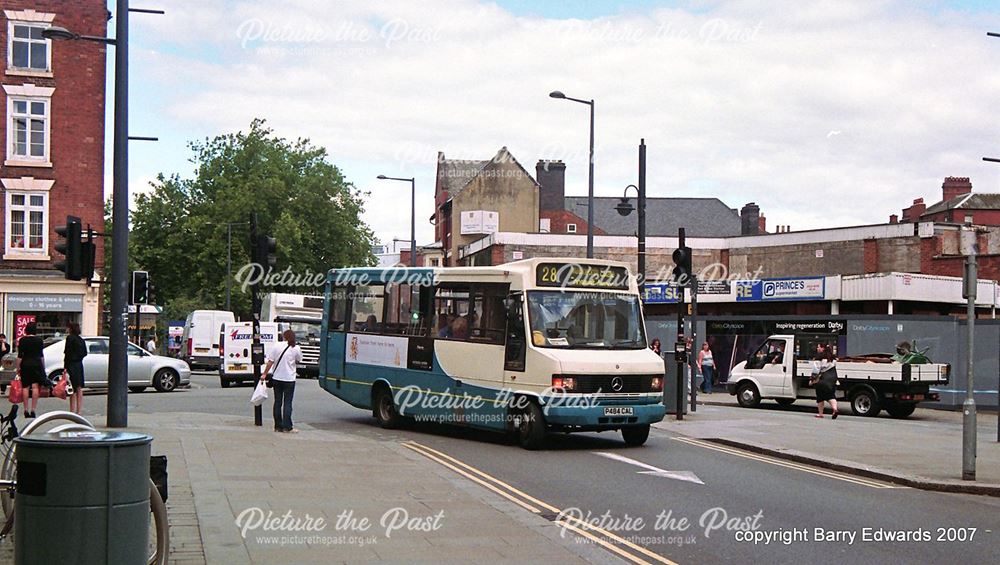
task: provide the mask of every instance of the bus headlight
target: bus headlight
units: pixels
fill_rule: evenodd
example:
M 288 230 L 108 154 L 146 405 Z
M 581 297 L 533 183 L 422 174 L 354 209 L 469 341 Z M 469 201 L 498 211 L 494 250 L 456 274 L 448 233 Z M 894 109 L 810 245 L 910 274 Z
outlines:
M 663 385 L 663 377 L 658 376 L 654 376 L 651 380 L 651 390 L 654 392 L 661 392 Z
M 552 375 L 552 389 L 558 390 L 562 390 L 566 392 L 573 392 L 577 386 L 577 382 L 575 377 L 570 377 L 558 375 Z

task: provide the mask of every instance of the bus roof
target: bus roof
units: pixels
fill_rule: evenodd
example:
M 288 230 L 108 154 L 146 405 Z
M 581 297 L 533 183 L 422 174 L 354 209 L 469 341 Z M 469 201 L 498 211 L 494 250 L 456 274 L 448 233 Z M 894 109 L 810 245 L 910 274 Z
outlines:
M 629 265 L 623 262 L 603 259 L 592 259 L 549 257 L 536 257 L 493 266 L 469 267 L 413 267 L 399 266 L 379 268 L 369 267 L 356 267 L 330 270 L 327 275 L 327 283 L 344 282 L 363 277 L 367 281 L 373 283 L 426 281 L 425 284 L 438 280 L 461 280 L 468 277 L 506 279 L 527 277 L 533 280 L 538 265 L 557 263 L 618 267 L 629 269 Z M 634 285 L 634 277 L 631 282 L 630 286 Z

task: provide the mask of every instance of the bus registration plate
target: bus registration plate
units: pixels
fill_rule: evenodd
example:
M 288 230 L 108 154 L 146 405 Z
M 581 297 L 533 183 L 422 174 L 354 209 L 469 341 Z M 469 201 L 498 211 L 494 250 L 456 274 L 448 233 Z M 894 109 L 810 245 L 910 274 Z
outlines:
M 613 406 L 611 407 L 605 407 L 604 412 L 604 416 L 633 416 L 633 407 Z

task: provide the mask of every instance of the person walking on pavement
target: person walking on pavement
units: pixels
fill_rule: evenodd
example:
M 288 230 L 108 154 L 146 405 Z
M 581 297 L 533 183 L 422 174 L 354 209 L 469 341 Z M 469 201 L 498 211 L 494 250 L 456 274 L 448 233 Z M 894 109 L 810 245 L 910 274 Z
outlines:
M 67 336 L 64 351 L 64 373 L 68 378 L 73 388 L 73 393 L 69 397 L 70 411 L 80 415 L 82 411 L 83 388 L 85 383 L 84 376 L 83 359 L 87 354 L 87 345 L 80 336 L 80 326 L 74 322 L 70 322 L 67 326 Z
M 713 389 L 714 372 L 715 368 L 713 355 L 709 344 L 706 340 L 703 344 L 698 356 L 697 362 L 699 369 L 703 376 L 702 389 L 703 393 L 711 393 Z
M 812 375 L 810 382 L 815 388 L 817 403 L 817 410 L 816 418 L 823 418 L 824 410 L 824 403 L 828 401 L 832 409 L 832 419 L 836 419 L 839 414 L 836 398 L 836 389 L 837 379 L 836 362 L 831 349 L 829 345 L 819 344 L 817 348 L 817 353 L 812 363 Z
M 0 332 L 0 360 L 5 356 L 10 353 L 11 349 L 10 345 L 7 341 L 6 335 Z
M 278 342 L 272 347 L 267 356 L 267 363 L 262 373 L 261 380 L 265 380 L 270 373 L 274 392 L 273 418 L 275 431 L 287 433 L 299 433 L 292 425 L 292 406 L 298 366 L 302 358 L 301 350 L 296 344 L 294 330 L 288 329 L 283 332 L 284 343 Z
M 36 335 L 37 327 L 35 323 L 29 323 L 25 328 L 25 334 L 18 342 L 18 354 L 16 366 L 17 377 L 21 379 L 23 387 L 26 393 L 23 399 L 25 418 L 34 418 L 39 396 L 40 386 L 47 381 L 44 373 L 43 340 Z M 28 410 L 29 396 L 31 400 L 31 411 Z

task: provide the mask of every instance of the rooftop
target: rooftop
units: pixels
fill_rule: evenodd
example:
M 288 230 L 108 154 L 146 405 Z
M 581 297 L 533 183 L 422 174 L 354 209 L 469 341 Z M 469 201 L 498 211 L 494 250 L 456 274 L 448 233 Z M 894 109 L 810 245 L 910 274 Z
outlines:
M 727 237 L 740 235 L 742 226 L 739 214 L 717 198 L 671 198 L 647 198 L 646 211 L 646 228 L 647 236 L 676 236 L 680 227 L 686 228 L 686 235 L 697 237 Z M 596 227 L 602 229 L 609 235 L 634 235 L 637 231 L 637 213 L 633 212 L 627 216 L 622 216 L 615 208 L 620 201 L 620 197 L 595 197 L 594 222 Z M 583 218 L 587 217 L 587 197 L 570 196 L 565 198 L 565 209 Z M 629 200 L 634 207 L 638 204 L 634 197 Z

